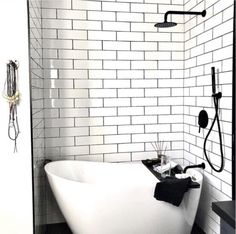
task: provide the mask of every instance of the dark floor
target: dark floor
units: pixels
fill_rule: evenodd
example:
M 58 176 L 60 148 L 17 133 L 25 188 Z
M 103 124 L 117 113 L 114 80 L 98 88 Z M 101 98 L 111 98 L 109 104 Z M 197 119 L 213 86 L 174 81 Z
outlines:
M 47 225 L 47 229 L 46 234 L 72 234 L 72 233 L 66 223 L 60 223 L 56 224 L 53 224 Z M 196 225 L 195 224 L 191 233 L 192 234 L 206 234 Z M 176 234 L 178 234 L 177 232 Z
M 199 225 L 194 224 L 191 234 L 205 234 L 205 231 L 204 233 L 202 229 L 197 226 Z
M 72 233 L 69 228 L 67 224 L 65 223 L 60 223 L 56 224 L 53 224 L 47 225 L 46 232 L 46 234 L 72 234 Z

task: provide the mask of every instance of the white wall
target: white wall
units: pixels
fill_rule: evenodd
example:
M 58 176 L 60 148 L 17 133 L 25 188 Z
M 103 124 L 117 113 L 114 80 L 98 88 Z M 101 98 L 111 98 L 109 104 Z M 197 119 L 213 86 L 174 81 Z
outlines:
M 9 59 L 18 60 L 20 64 L 19 71 L 19 81 L 21 97 L 21 102 L 18 108 L 19 123 L 21 132 L 18 141 L 18 153 L 13 154 L 14 143 L 8 139 L 7 129 L 8 121 L 8 105 L 4 99 L 0 96 L 0 112 L 1 114 L 0 123 L 0 186 L 1 190 L 0 195 L 0 233 L 9 234 L 17 234 L 21 233 L 28 234 L 33 234 L 32 199 L 31 147 L 30 122 L 30 108 L 29 85 L 29 67 L 28 44 L 27 11 L 27 0 L 5 0 L 0 2 L 0 26 L 1 30 L 0 45 L 0 91 L 3 89 L 6 76 L 6 63 Z
M 233 0 L 216 0 L 210 1 L 206 0 L 200 1 L 190 0 L 185 3 L 185 11 L 193 11 L 206 9 L 207 12 L 206 17 L 186 17 L 185 30 L 185 67 L 184 90 L 184 158 L 188 163 L 195 164 L 205 162 L 206 168 L 204 171 L 204 184 L 196 221 L 206 233 L 220 233 L 220 218 L 212 210 L 211 205 L 213 201 L 227 200 L 231 200 L 232 188 L 232 173 L 231 169 L 232 161 L 232 147 L 231 143 L 232 135 L 232 71 L 233 17 Z M 220 102 L 220 119 L 223 142 L 224 158 L 225 166 L 223 171 L 219 173 L 213 171 L 207 162 L 203 153 L 203 142 L 210 127 L 215 113 L 213 102 L 211 97 L 212 91 L 211 82 L 211 68 L 213 65 L 216 69 L 216 79 L 223 96 Z M 215 167 L 219 169 L 220 163 L 220 151 L 217 125 L 216 124 L 209 137 L 207 145 L 208 154 Z M 209 118 L 208 128 L 198 133 L 198 114 L 203 108 L 208 112 Z

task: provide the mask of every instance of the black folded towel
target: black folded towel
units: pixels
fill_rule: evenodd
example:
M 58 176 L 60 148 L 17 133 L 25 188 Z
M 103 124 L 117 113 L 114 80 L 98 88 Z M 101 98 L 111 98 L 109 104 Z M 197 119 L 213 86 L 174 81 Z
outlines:
M 176 206 L 179 206 L 183 198 L 185 192 L 188 191 L 189 186 L 191 183 L 191 179 L 190 177 L 183 179 L 179 179 L 171 177 L 167 177 L 166 179 L 156 184 L 155 192 L 154 193 L 154 197 L 158 200 L 168 202 Z

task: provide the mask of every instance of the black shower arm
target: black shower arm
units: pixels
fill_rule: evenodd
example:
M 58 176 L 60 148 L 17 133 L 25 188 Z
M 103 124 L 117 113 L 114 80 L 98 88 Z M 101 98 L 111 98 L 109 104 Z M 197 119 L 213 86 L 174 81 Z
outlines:
M 206 14 L 206 12 L 204 9 L 202 12 L 188 11 L 190 12 L 182 11 L 167 11 L 165 14 L 164 19 L 166 23 L 167 21 L 167 17 L 169 14 L 184 15 L 202 15 L 204 18 Z

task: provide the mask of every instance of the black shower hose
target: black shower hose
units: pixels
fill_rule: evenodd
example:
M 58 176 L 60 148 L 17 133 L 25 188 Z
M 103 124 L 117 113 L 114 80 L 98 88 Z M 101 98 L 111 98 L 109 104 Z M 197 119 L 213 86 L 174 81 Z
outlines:
M 215 115 L 210 128 L 208 132 L 204 141 L 204 148 L 203 146 L 205 156 L 210 166 L 213 170 L 217 172 L 221 172 L 223 170 L 224 166 L 223 150 L 222 137 L 220 125 L 219 114 L 218 115 L 219 104 L 219 100 L 222 96 L 222 93 L 220 92 L 216 94 L 211 95 L 213 96 L 213 97 L 215 109 Z M 221 161 L 221 165 L 220 168 L 218 168 L 214 167 L 214 166 L 210 160 L 207 155 L 206 148 L 206 143 L 209 136 L 214 126 L 216 120 L 216 122 L 217 122 L 219 138 L 220 148 Z

